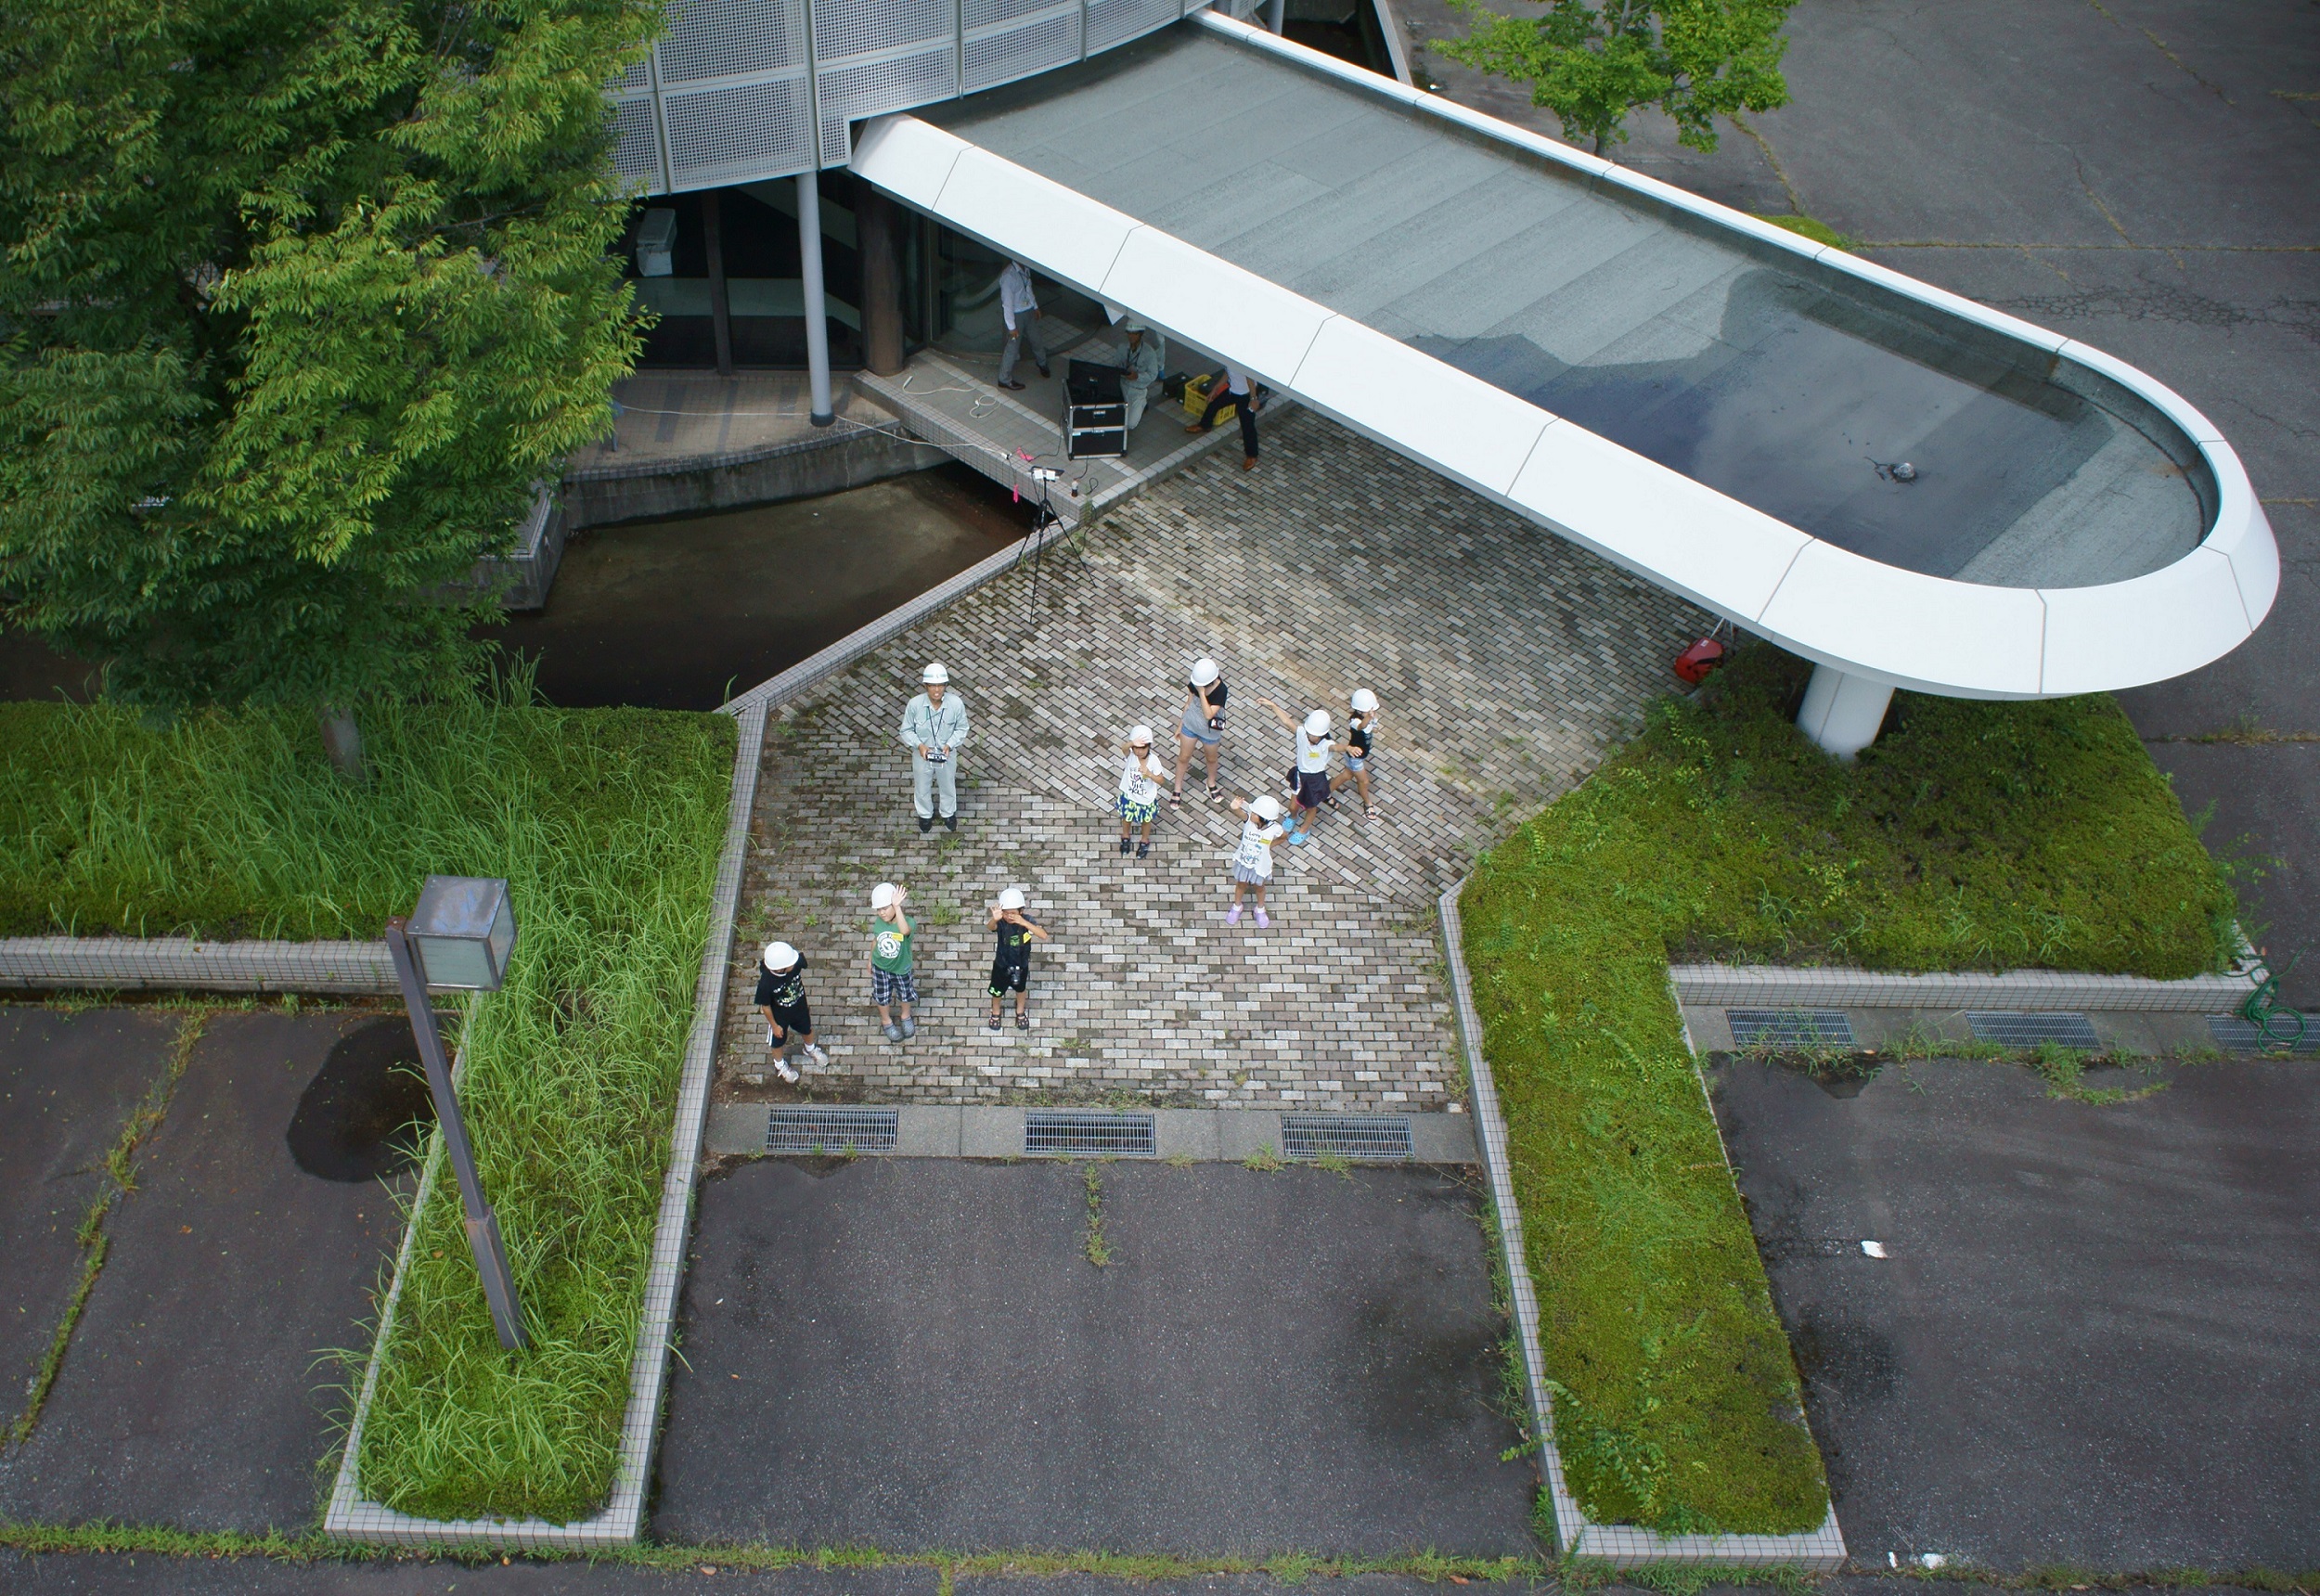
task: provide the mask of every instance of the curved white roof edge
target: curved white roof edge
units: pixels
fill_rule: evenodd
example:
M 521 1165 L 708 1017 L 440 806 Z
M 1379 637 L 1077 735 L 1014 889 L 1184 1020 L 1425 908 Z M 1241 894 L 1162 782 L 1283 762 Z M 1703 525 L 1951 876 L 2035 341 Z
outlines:
M 2182 429 L 2204 456 L 2218 485 L 2218 517 L 2199 546 L 2169 566 L 2127 581 L 2082 588 L 2006 588 L 1937 578 L 1870 560 L 1820 540 L 1366 326 L 910 115 L 872 122 L 856 143 L 852 169 L 883 189 L 1004 251 L 1229 358 L 1320 411 L 1783 647 L 1855 676 L 1944 695 L 2004 700 L 2136 687 L 2197 669 L 2241 644 L 2269 611 L 2280 580 L 2276 545 L 2242 466 L 2210 421 L 2159 382 L 2100 352 L 1537 135 L 1208 12 L 1201 25 L 1413 107 L 1899 292 L 2090 369 L 2143 398 Z

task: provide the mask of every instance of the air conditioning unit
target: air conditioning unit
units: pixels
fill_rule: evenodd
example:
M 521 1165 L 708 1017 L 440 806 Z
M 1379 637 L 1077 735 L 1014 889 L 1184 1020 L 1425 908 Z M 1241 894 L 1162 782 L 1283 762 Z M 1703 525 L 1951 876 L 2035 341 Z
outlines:
M 677 225 L 677 214 L 674 209 L 654 208 L 645 211 L 638 227 L 635 256 L 638 275 L 642 277 L 667 277 L 673 275 L 673 254 Z

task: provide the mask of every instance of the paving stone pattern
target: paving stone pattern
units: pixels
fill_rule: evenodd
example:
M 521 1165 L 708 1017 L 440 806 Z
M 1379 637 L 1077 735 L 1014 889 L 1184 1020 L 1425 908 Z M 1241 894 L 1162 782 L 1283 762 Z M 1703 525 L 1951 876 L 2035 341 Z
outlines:
M 1668 662 L 1708 624 L 1698 611 L 1318 417 L 1295 414 L 1269 430 L 1258 471 L 1223 451 L 1103 517 L 1083 544 L 990 584 L 787 706 L 768 729 L 721 1059 L 727 1096 L 767 1065 L 766 1028 L 750 1008 L 760 946 L 779 935 L 806 953 L 809 995 L 831 1066 L 806 1074 L 805 1092 L 820 1100 L 972 1102 L 1098 1101 L 1396 1111 L 1442 1109 L 1463 1096 L 1440 965 L 1433 900 L 1492 839 L 1585 775 L 1672 683 Z M 1257 700 L 1331 709 L 1342 735 L 1348 691 L 1367 685 L 1384 701 L 1373 780 L 1383 817 L 1362 818 L 1355 797 L 1317 822 L 1309 847 L 1278 846 L 1270 931 L 1224 925 L 1239 818 L 1204 799 L 1195 764 L 1181 810 L 1163 805 L 1149 859 L 1120 856 L 1113 804 L 1126 728 L 1149 722 L 1171 761 L 1189 662 L 1205 652 L 1221 662 L 1231 694 L 1220 768 L 1230 793 L 1278 792 L 1293 745 Z M 945 661 L 974 722 L 961 759 L 960 831 L 917 831 L 899 716 L 926 660 Z M 868 895 L 882 879 L 905 884 L 917 927 L 918 1036 L 887 1045 L 868 1003 Z M 987 1030 L 988 906 L 1006 884 L 1022 884 L 1054 939 L 1034 955 L 1031 1032 Z

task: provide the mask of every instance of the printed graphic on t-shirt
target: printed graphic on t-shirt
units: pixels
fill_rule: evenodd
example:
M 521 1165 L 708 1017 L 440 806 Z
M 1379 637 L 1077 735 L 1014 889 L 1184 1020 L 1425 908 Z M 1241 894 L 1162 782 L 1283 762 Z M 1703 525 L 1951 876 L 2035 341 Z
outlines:
M 1285 833 L 1285 829 L 1276 821 L 1260 824 L 1253 819 L 1245 822 L 1234 858 L 1234 867 L 1269 876 L 1272 868 L 1271 844 Z
M 1159 780 L 1166 776 L 1166 770 L 1155 755 L 1148 754 L 1141 766 L 1133 755 L 1128 756 L 1123 766 L 1118 791 L 1133 804 L 1141 805 L 1152 804 L 1157 800 Z
M 898 972 L 909 969 L 911 937 L 890 922 L 881 922 L 873 928 L 873 967 L 892 972 Z

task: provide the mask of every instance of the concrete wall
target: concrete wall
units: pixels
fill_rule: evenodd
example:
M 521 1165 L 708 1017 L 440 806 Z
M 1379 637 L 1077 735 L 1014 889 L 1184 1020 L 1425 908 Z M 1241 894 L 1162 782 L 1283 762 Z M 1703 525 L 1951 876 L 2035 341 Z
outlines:
M 652 462 L 631 470 L 610 465 L 569 472 L 561 485 L 566 531 L 631 520 L 690 514 L 833 493 L 934 466 L 949 458 L 942 449 L 882 430 L 861 429 L 842 418 L 825 435 L 722 457 Z

